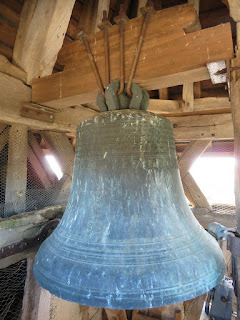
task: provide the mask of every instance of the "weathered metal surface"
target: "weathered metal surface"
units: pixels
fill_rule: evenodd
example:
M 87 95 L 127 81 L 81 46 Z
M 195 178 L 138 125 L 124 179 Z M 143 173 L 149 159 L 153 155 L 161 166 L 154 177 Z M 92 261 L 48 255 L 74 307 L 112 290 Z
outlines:
M 233 287 L 233 283 L 231 279 L 226 277 L 224 277 L 224 278 L 220 284 L 215 288 L 209 292 L 206 304 L 205 310 L 208 315 L 209 315 L 210 319 L 221 320 L 231 320 L 232 318 L 232 304 L 234 288 Z
M 136 309 L 156 307 L 191 299 L 208 291 L 220 282 L 225 272 L 225 262 L 217 241 L 200 226 L 189 208 L 184 195 L 179 173 L 171 123 L 165 118 L 144 111 L 123 110 L 103 113 L 81 123 L 78 128 L 74 172 L 71 192 L 67 208 L 59 225 L 52 234 L 42 245 L 37 255 L 34 270 L 35 277 L 40 285 L 55 295 L 64 299 L 86 305 L 119 309 Z
M 87 39 L 89 35 L 85 32 L 84 31 L 80 31 L 80 32 L 77 36 L 78 39 L 82 40 L 83 43 L 87 52 L 90 63 L 93 71 L 100 91 L 104 98 L 104 96 L 105 96 L 103 84 L 96 63 L 95 59 L 93 55 Z
M 234 256 L 239 256 L 240 258 L 240 237 L 234 233 L 233 232 L 229 232 L 228 234 L 227 241 L 227 249 L 231 251 Z
M 219 223 L 217 222 L 211 222 L 208 227 L 208 232 L 218 240 L 223 241 L 227 240 L 227 238 L 228 228 L 227 228 Z

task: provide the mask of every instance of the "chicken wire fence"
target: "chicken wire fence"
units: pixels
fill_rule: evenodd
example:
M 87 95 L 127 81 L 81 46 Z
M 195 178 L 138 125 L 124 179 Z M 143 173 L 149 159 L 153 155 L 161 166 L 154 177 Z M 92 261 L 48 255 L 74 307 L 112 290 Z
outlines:
M 20 320 L 21 318 L 22 307 L 24 290 L 25 282 L 27 274 L 27 259 L 21 261 L 6 268 L 0 270 L 0 320 Z
M 9 161 L 9 154 L 13 155 L 13 158 L 18 155 L 19 151 L 18 141 L 9 149 L 9 138 L 11 126 L 6 126 L 2 131 L 0 126 L 0 217 L 2 218 L 10 216 L 17 213 L 26 212 L 42 209 L 48 206 L 67 203 L 71 185 L 69 177 L 65 175 L 59 180 L 54 172 L 51 168 L 45 156 L 44 150 L 50 151 L 41 147 L 42 138 L 40 134 L 34 133 L 28 131 L 28 145 L 26 151 L 26 169 L 20 162 L 19 169 L 14 171 L 17 171 L 18 179 L 21 177 L 26 180 L 21 184 L 19 193 L 23 193 L 22 198 L 24 198 L 24 205 L 19 207 L 18 212 L 10 210 L 15 206 L 13 205 L 7 208 L 9 205 L 7 197 L 7 182 L 14 188 L 15 183 L 14 182 L 15 176 L 9 178 L 7 168 L 11 166 L 13 161 Z M 25 191 L 21 190 L 25 184 Z M 24 176 L 24 170 L 27 170 L 26 174 Z M 15 197 L 18 197 L 17 192 Z M 17 136 L 16 139 L 20 137 Z

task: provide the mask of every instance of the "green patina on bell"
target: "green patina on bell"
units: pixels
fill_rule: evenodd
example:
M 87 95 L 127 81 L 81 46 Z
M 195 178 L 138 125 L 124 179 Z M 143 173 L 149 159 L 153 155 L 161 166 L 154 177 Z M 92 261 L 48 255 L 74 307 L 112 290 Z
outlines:
M 172 126 L 167 119 L 144 111 L 126 110 L 117 110 L 102 113 L 81 123 L 78 128 L 74 172 L 71 192 L 66 210 L 60 223 L 53 233 L 42 245 L 37 255 L 34 268 L 34 274 L 39 284 L 58 297 L 85 305 L 118 309 L 137 309 L 157 307 L 191 299 L 208 291 L 220 282 L 225 272 L 225 263 L 220 247 L 214 238 L 204 230 L 193 215 L 186 201 L 181 182 L 177 162 Z

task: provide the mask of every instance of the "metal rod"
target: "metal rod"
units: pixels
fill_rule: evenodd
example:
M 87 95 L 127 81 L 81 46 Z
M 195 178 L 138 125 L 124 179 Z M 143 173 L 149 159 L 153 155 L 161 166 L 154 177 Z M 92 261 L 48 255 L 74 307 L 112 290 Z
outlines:
M 121 95 L 124 89 L 125 76 L 124 69 L 124 22 L 122 19 L 119 23 L 120 41 L 120 88 L 118 92 L 118 95 Z
M 129 77 L 126 90 L 127 94 L 131 96 L 132 95 L 131 91 L 131 87 L 137 64 L 139 59 L 140 53 L 147 27 L 148 21 L 149 23 L 151 13 L 150 12 L 146 12 L 145 16 L 144 14 L 144 19 L 141 32 L 138 43 L 137 48 L 135 54 L 135 56 L 132 67 Z
M 104 33 L 104 40 L 105 58 L 105 68 L 106 84 L 109 84 L 110 82 L 110 67 L 109 50 L 108 32 L 108 25 L 105 25 L 103 29 Z M 103 17 L 102 22 L 108 21 L 107 20 L 107 12 L 105 9 L 103 12 Z
M 100 91 L 105 98 L 105 93 L 103 85 L 98 69 L 92 53 L 87 39 L 85 38 L 87 37 L 82 37 L 82 40 L 88 54 L 88 57 L 90 61 L 93 71 L 95 75 L 95 77 L 97 81 Z

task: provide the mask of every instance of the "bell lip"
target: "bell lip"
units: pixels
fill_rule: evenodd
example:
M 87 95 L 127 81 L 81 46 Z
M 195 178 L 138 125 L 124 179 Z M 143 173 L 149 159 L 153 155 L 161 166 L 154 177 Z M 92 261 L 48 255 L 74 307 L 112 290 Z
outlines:
M 86 298 L 86 295 L 74 292 L 72 288 L 63 287 L 51 287 L 49 281 L 44 281 L 42 277 L 38 278 L 37 275 L 38 271 L 37 270 L 36 264 L 34 264 L 33 271 L 34 276 L 36 280 L 40 286 L 54 295 L 69 302 L 72 302 L 92 307 L 105 308 L 122 310 L 122 309 L 126 310 L 145 309 L 160 307 L 177 303 L 183 302 L 188 300 L 193 299 L 203 294 L 208 292 L 220 283 L 224 277 L 226 269 L 226 264 L 221 273 L 219 272 L 218 276 L 212 281 L 201 286 L 198 290 L 186 292 L 182 294 L 173 296 L 168 296 L 163 299 L 162 297 L 158 297 L 151 302 L 141 299 L 132 299 L 129 297 L 122 298 L 121 300 L 116 296 L 112 295 L 111 304 L 108 303 L 107 297 L 100 298 L 100 293 L 97 298 L 90 299 Z M 197 287 L 196 283 L 193 287 Z

